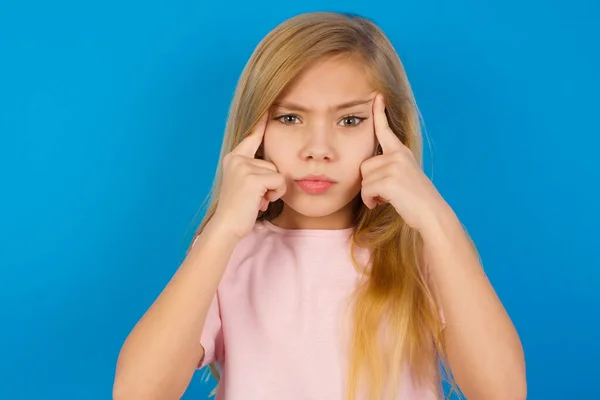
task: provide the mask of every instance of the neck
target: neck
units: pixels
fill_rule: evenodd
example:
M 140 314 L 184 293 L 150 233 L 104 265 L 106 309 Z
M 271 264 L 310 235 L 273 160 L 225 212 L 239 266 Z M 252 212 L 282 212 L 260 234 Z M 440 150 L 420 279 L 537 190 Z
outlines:
M 326 216 L 312 217 L 303 215 L 284 205 L 282 212 L 271 222 L 275 225 L 287 229 L 302 229 L 325 230 L 333 230 L 350 228 L 352 225 L 352 208 L 346 207 L 336 212 Z

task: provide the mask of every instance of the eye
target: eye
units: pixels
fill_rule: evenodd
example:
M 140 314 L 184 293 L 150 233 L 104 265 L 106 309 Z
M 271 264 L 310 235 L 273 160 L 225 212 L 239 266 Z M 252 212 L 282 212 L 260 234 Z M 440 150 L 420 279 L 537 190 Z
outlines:
M 359 126 L 361 122 L 367 119 L 368 118 L 359 117 L 351 115 L 347 116 L 345 116 L 340 122 L 341 125 L 347 127 L 355 127 Z
M 299 119 L 297 115 L 293 114 L 286 114 L 284 115 L 278 116 L 273 119 L 285 125 L 290 125 L 297 124 L 299 123 Z

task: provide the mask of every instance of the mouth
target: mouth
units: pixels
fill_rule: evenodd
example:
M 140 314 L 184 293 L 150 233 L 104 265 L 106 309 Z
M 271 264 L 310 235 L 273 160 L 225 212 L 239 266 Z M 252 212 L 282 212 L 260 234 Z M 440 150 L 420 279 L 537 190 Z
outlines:
M 337 183 L 336 181 L 329 177 L 325 175 L 308 175 L 295 181 L 300 188 L 304 191 L 309 194 L 322 194 L 328 191 L 331 187 Z

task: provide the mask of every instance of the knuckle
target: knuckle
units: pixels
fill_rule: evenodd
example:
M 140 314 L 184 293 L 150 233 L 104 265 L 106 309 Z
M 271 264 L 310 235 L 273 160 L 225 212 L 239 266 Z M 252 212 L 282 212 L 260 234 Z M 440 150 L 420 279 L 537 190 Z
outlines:
M 238 172 L 242 175 L 246 176 L 251 175 L 251 171 L 252 171 L 251 165 L 243 160 L 239 157 L 236 163 L 236 168 Z
M 389 177 L 382 182 L 383 186 L 386 191 L 389 191 L 393 189 L 396 183 L 396 179 L 393 178 L 395 177 Z
M 406 155 L 404 149 L 400 149 L 392 154 L 393 158 L 395 161 L 400 163 L 404 161 L 405 161 Z
M 232 158 L 233 157 L 232 153 L 228 153 L 224 155 L 223 160 L 223 165 L 225 166 L 229 166 L 231 164 Z
M 405 160 L 409 160 L 414 158 L 414 154 L 412 150 L 408 147 L 407 146 L 403 146 L 401 149 L 401 153 L 403 154 Z
M 391 165 L 391 171 L 390 171 L 392 175 L 399 174 L 403 172 L 405 167 L 402 162 L 396 162 Z
M 367 160 L 362 163 L 361 162 L 360 169 L 361 173 L 363 174 L 367 173 L 371 164 L 370 165 L 370 160 Z
M 251 174 L 249 174 L 249 175 L 245 177 L 244 182 L 247 186 L 251 187 L 255 187 L 256 186 L 260 183 L 260 179 L 259 176 Z
M 402 154 L 402 152 L 399 152 L 395 154 L 392 165 L 396 167 L 397 168 L 402 168 L 406 165 L 407 161 L 407 158 L 405 154 Z
M 227 160 L 230 165 L 233 166 L 237 165 L 239 162 L 240 157 L 236 154 L 230 153 L 226 155 Z
M 265 168 L 275 172 L 277 171 L 277 167 L 272 163 L 267 161 L 261 160 L 262 161 L 261 166 L 262 164 Z

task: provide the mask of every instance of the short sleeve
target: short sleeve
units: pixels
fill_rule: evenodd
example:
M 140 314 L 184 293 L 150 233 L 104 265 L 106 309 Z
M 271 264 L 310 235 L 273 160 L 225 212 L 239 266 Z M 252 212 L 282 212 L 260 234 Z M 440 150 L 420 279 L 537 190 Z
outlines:
M 214 362 L 221 362 L 223 357 L 223 342 L 222 327 L 218 295 L 218 291 L 214 297 L 209 308 L 200 340 L 200 343 L 204 349 L 204 355 L 197 368 L 202 368 Z

